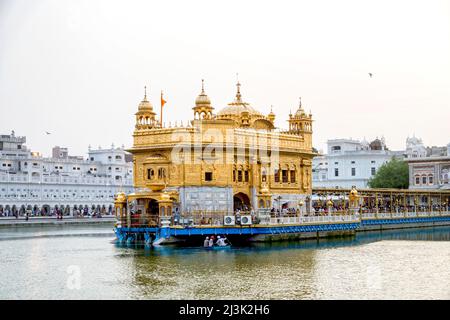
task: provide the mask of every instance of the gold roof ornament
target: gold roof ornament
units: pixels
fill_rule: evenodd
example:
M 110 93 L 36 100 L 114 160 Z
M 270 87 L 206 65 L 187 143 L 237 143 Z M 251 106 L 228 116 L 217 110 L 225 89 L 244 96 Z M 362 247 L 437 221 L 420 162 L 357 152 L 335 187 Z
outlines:
M 258 111 L 251 107 L 249 103 L 243 101 L 240 89 L 241 84 L 238 81 L 236 85 L 237 89 L 235 98 L 233 102 L 228 103 L 227 107 L 226 107 L 219 111 L 216 118 L 220 120 L 221 119 L 229 119 L 234 120 L 241 125 L 243 116 L 251 120 L 250 123 L 257 119 L 263 119 L 267 120 L 267 117 L 266 117 Z
M 117 192 L 116 198 L 116 202 L 125 202 L 126 200 L 126 196 L 124 192 L 119 192 L 118 194 Z
M 299 106 L 295 114 L 295 117 L 301 117 L 306 116 L 306 112 L 304 110 L 302 106 L 301 97 L 299 97 Z
M 274 122 L 275 118 L 275 114 L 273 112 L 273 107 L 271 104 L 271 110 L 269 114 L 268 113 L 268 117 L 269 121 Z
M 204 79 L 202 79 L 202 88 L 201 92 L 197 97 L 195 101 L 196 106 L 202 105 L 203 106 L 210 106 L 211 104 L 211 102 L 209 98 L 206 94 L 204 88 Z
M 141 111 L 153 111 L 153 107 L 151 103 L 147 100 L 146 87 L 145 85 L 144 87 L 144 96 L 143 100 L 139 103 L 138 110 Z
M 268 183 L 264 183 L 261 188 L 261 194 L 268 194 L 270 191 L 267 184 Z
M 161 195 L 161 200 L 164 201 L 168 201 L 170 200 L 170 196 L 167 191 L 164 191 Z
M 349 195 L 349 199 L 350 201 L 354 201 L 359 198 L 358 192 L 356 188 L 354 187 L 352 187 L 352 188 Z
M 208 119 L 208 120 L 213 118 L 213 112 L 214 108 L 211 105 L 211 101 L 207 95 L 206 94 L 204 88 L 204 81 L 202 78 L 202 88 L 201 92 L 197 97 L 195 101 L 195 107 L 192 108 L 194 112 L 194 118 L 197 119 Z

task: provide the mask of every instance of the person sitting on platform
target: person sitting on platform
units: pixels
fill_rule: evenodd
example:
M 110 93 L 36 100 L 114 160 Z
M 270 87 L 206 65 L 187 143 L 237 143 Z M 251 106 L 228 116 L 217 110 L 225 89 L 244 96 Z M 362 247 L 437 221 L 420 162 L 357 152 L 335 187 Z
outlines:
M 209 240 L 209 244 L 208 242 L 210 248 L 211 247 L 214 245 L 214 236 L 211 236 Z
M 216 245 L 221 246 L 226 246 L 227 244 L 225 243 L 225 239 L 220 237 L 220 236 L 217 237 L 218 239 L 216 243 Z
M 204 245 L 202 246 L 206 247 L 209 247 L 209 241 L 210 243 L 209 237 L 206 237 L 204 241 Z

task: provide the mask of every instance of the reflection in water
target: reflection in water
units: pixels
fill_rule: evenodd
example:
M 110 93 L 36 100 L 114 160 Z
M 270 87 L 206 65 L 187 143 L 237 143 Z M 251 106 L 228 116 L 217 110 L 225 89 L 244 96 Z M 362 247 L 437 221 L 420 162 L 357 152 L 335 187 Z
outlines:
M 450 245 L 450 227 L 444 227 L 361 233 L 349 238 L 324 239 L 293 242 L 261 243 L 219 251 L 196 248 L 162 247 L 157 248 L 115 245 L 110 241 L 115 237 L 108 228 L 69 229 L 45 232 L 49 237 L 29 238 L 31 232 L 9 231 L 10 237 L 3 235 L 0 270 L 1 283 L 0 298 L 61 299 L 386 299 L 394 298 L 415 299 L 450 299 Z M 80 268 L 82 276 L 80 290 L 70 290 L 67 286 L 67 268 L 74 265 Z M 57 234 L 73 235 L 70 237 L 61 237 Z M 42 229 L 36 233 L 42 237 Z

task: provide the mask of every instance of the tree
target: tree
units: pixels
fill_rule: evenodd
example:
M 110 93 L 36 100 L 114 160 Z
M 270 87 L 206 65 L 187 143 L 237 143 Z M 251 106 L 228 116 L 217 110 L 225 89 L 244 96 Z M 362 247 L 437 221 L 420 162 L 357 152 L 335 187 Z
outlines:
M 368 183 L 369 187 L 374 188 L 387 188 L 408 189 L 409 183 L 409 171 L 407 162 L 393 158 L 390 161 L 384 164 L 380 167 L 375 175 L 370 179 Z

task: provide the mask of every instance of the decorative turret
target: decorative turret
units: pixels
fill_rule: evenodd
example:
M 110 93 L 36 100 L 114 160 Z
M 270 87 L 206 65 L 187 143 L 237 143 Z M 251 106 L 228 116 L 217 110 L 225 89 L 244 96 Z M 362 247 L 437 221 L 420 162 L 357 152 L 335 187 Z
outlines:
M 270 122 L 272 122 L 272 124 L 274 124 L 275 118 L 275 114 L 273 112 L 273 108 L 271 105 L 271 110 L 267 117 Z
M 312 146 L 312 114 L 307 115 L 302 106 L 301 97 L 299 99 L 299 106 L 297 110 L 294 115 L 289 114 L 289 132 L 291 133 L 300 135 L 304 137 L 307 146 Z
M 211 105 L 211 102 L 209 98 L 206 94 L 204 90 L 204 81 L 202 78 L 202 90 L 199 96 L 196 98 L 195 103 L 195 107 L 193 108 L 194 112 L 194 119 L 212 119 L 212 113 L 214 109 Z
M 305 132 L 311 132 L 312 130 L 312 116 L 311 114 L 307 115 L 302 106 L 301 99 L 301 97 L 299 101 L 299 106 L 297 110 L 293 116 L 291 112 L 289 115 L 289 131 L 293 133 L 296 133 L 301 134 Z
M 146 87 L 144 87 L 144 97 L 142 101 L 140 103 L 138 107 L 138 111 L 139 112 L 135 113 L 136 117 L 136 124 L 135 128 L 139 130 L 140 129 L 148 129 L 156 127 L 159 125 L 156 119 L 155 118 L 156 114 L 153 110 L 153 107 L 151 103 L 147 100 L 146 91 Z

